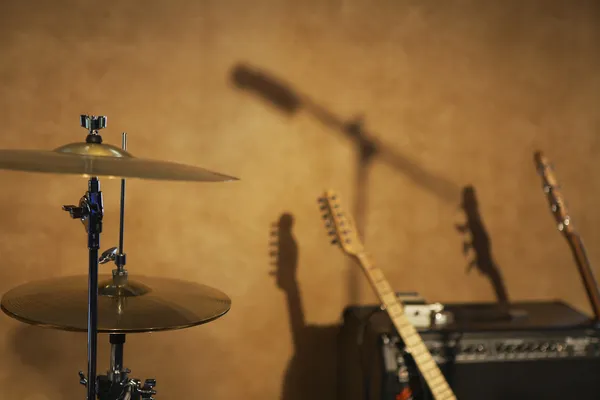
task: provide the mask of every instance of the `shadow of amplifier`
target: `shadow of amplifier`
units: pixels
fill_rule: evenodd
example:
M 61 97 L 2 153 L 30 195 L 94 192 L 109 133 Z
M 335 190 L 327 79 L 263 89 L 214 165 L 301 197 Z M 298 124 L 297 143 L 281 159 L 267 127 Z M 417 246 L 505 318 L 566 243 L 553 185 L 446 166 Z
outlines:
M 592 325 L 589 318 L 562 302 L 525 302 L 511 304 L 507 312 L 503 312 L 498 305 L 489 303 L 465 304 L 447 304 L 444 309 L 454 315 L 454 322 L 439 329 L 419 329 L 422 338 L 459 400 L 531 400 L 600 399 L 600 331 Z M 410 380 L 417 400 L 433 399 L 410 357 L 404 350 L 403 344 L 386 313 L 376 306 L 363 306 L 346 308 L 339 343 L 338 378 L 338 400 L 399 400 L 404 382 Z

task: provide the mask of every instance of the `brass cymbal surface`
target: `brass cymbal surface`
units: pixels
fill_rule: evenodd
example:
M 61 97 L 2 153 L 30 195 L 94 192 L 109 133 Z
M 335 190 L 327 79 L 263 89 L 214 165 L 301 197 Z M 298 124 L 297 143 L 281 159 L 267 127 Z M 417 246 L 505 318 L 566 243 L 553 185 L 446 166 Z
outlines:
M 105 176 L 127 178 L 149 179 L 153 180 L 222 182 L 238 180 L 237 178 L 215 172 L 202 168 L 173 162 L 152 160 L 134 157 L 131 153 L 109 144 L 77 142 L 62 146 L 52 151 L 38 150 L 0 150 L 0 169 L 44 173 L 67 174 L 74 174 L 90 176 Z
M 135 280 L 129 279 L 124 283 L 115 284 L 112 277 L 107 275 L 99 275 L 98 304 L 98 333 L 134 333 L 182 329 L 206 323 L 225 315 L 230 310 L 231 300 L 227 295 L 217 289 L 201 284 L 174 279 L 138 276 Z M 87 332 L 88 283 L 86 275 L 56 278 L 26 283 L 5 293 L 1 301 L 1 310 L 11 317 L 29 324 L 69 331 Z

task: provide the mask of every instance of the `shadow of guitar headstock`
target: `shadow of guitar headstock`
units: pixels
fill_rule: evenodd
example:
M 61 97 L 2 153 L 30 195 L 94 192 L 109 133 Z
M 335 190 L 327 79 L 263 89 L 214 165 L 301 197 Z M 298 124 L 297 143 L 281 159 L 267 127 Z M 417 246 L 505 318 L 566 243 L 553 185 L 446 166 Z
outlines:
M 463 254 L 468 255 L 472 250 L 473 256 L 467 266 L 467 274 L 474 266 L 482 274 L 488 277 L 492 285 L 499 303 L 504 304 L 508 302 L 508 294 L 502 277 L 500 271 L 493 258 L 491 248 L 491 241 L 480 214 L 478 201 L 474 187 L 470 185 L 463 187 L 461 207 L 465 213 L 466 219 L 465 224 L 456 224 L 457 231 L 466 236 L 468 235 L 470 239 L 465 239 L 463 246 Z
M 464 224 L 456 224 L 456 230 L 467 237 L 463 243 L 463 254 L 467 255 L 472 251 L 473 257 L 467 266 L 467 272 L 470 272 L 475 266 L 482 274 L 487 274 L 490 268 L 493 268 L 493 263 L 489 236 L 482 222 L 475 190 L 473 186 L 470 185 L 463 188 L 461 207 L 465 214 L 466 219 Z
M 337 358 L 338 354 L 337 349 L 339 334 L 339 325 L 311 325 L 307 323 L 304 312 L 301 293 L 297 280 L 297 270 L 299 265 L 298 250 L 298 244 L 293 234 L 294 216 L 289 213 L 282 213 L 277 221 L 270 226 L 269 247 L 269 252 L 272 268 L 269 274 L 274 277 L 278 287 L 285 292 L 285 300 L 287 304 L 289 316 L 289 327 L 294 349 L 294 354 L 290 360 L 283 379 L 281 396 L 277 397 L 282 400 L 328 400 L 336 398 Z
M 275 276 L 277 286 L 284 291 L 294 290 L 297 286 L 296 276 L 298 263 L 298 246 L 292 231 L 294 221 L 294 217 L 289 213 L 283 213 L 277 222 L 272 224 L 270 233 L 269 248 L 269 253 L 271 260 L 271 265 L 275 267 L 274 270 L 270 271 L 270 275 Z

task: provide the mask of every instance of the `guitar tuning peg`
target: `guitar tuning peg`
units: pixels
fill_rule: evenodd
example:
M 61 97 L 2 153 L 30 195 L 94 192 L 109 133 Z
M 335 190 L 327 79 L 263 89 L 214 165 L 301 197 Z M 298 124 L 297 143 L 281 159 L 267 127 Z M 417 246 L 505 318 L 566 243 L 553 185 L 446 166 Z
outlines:
M 322 215 L 322 218 L 325 219 L 329 219 L 330 217 L 329 213 L 326 213 Z
M 328 235 L 333 236 L 335 235 L 335 230 L 330 230 L 329 232 L 328 230 Z
M 338 240 L 337 239 L 333 239 L 331 242 L 331 244 L 338 244 Z
M 321 210 L 323 211 L 327 209 L 327 206 L 324 204 L 323 203 L 320 207 L 320 211 Z

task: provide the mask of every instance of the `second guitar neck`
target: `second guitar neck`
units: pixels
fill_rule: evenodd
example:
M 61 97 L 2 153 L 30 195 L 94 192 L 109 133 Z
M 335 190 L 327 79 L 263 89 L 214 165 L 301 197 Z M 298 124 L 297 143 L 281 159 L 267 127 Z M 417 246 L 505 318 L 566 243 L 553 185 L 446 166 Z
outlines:
M 582 241 L 579 235 L 575 233 L 568 234 L 568 241 L 584 285 L 588 297 L 594 314 L 594 322 L 598 324 L 600 321 L 600 293 L 598 287 L 597 282 L 593 273 L 592 268 Z

